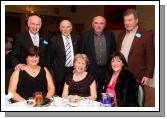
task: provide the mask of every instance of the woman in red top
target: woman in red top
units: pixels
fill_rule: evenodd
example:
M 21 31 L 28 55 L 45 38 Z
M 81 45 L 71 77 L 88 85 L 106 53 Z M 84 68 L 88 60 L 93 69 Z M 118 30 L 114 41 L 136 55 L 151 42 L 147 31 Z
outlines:
M 137 100 L 138 94 L 138 85 L 134 76 L 127 68 L 127 66 L 128 66 L 126 61 L 125 58 L 122 53 L 118 52 L 114 52 L 111 57 L 110 67 L 110 71 L 107 75 L 105 83 L 103 87 L 103 92 L 110 93 L 114 95 L 114 102 L 115 106 L 128 107 L 133 106 L 138 106 Z

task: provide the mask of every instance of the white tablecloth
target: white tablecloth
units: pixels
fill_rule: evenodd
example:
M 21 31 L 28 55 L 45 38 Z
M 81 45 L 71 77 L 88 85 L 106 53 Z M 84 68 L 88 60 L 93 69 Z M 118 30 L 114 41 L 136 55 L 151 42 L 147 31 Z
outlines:
M 54 96 L 53 101 L 50 105 L 47 106 L 52 107 L 100 107 L 100 102 L 95 101 L 91 100 L 85 99 L 80 100 L 78 103 L 70 103 L 68 99 L 66 99 L 59 97 L 55 97 Z M 30 105 L 27 105 L 27 101 L 22 101 L 20 102 L 13 103 L 11 104 L 7 104 L 8 107 L 27 107 Z

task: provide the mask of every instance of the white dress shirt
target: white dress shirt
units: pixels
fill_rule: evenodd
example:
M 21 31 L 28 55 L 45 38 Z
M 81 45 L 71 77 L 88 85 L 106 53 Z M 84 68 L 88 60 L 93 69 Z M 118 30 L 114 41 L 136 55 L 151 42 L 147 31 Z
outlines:
M 73 67 L 74 54 L 72 40 L 70 35 L 68 36 L 66 36 L 62 35 L 64 46 L 65 48 L 66 42 L 66 37 L 70 38 L 69 39 L 71 51 L 71 53 L 72 65 Z
M 32 41 L 35 46 L 39 47 L 39 33 L 35 34 L 36 35 L 32 34 L 29 30 L 29 33 L 31 37 Z

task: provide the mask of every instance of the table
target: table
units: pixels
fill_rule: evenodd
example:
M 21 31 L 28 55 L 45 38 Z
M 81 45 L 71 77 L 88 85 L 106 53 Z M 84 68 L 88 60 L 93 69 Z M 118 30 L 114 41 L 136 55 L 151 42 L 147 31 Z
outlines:
M 100 102 L 95 101 L 87 99 L 82 99 L 78 101 L 80 102 L 76 103 L 70 103 L 68 99 L 69 98 L 64 98 L 56 96 L 56 97 L 51 98 L 53 99 L 53 100 L 51 104 L 46 106 L 49 107 L 100 107 Z M 6 105 L 9 107 L 29 107 L 29 105 L 25 104 L 28 102 L 26 101 L 22 101 L 18 102 L 9 104 Z

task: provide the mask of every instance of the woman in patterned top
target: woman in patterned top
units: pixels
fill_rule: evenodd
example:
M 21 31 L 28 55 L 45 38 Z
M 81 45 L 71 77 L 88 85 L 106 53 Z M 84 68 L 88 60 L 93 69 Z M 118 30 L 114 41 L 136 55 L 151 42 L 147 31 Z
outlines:
M 87 67 L 89 63 L 88 57 L 84 54 L 76 54 L 74 58 L 74 69 L 73 74 L 69 75 L 66 80 L 65 82 L 63 91 L 62 96 L 66 96 L 71 95 L 82 97 L 86 97 L 92 100 L 96 100 L 97 97 L 96 84 L 94 77 L 86 71 Z

